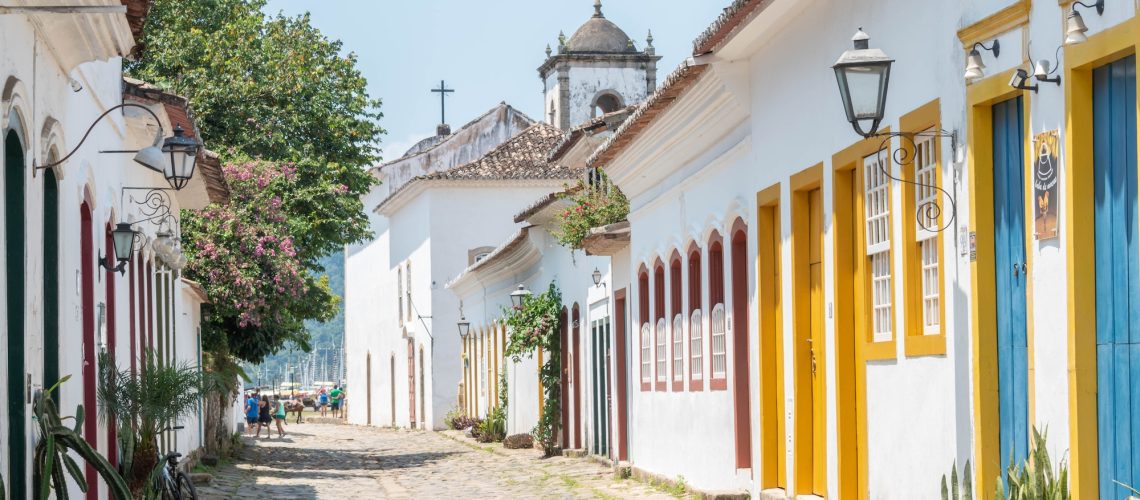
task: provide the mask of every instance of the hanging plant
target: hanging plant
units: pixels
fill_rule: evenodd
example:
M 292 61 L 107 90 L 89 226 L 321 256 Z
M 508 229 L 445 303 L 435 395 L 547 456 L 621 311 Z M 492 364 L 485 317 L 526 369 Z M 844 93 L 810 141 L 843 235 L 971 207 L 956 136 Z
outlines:
M 573 204 L 558 214 L 560 225 L 555 235 L 562 245 L 576 249 L 581 247 L 583 241 L 591 229 L 625 220 L 630 211 L 629 202 L 623 193 L 609 181 L 603 171 L 597 170 L 592 175 L 594 181 L 590 183 L 580 180 L 575 188 L 567 191 L 565 195 Z
M 539 374 L 544 393 L 544 402 L 539 421 L 532 433 L 535 439 L 542 445 L 546 457 L 552 456 L 556 452 L 554 440 L 559 428 L 560 408 L 560 361 L 559 342 L 561 298 L 557 285 L 552 282 L 546 292 L 524 298 L 521 307 L 506 309 L 504 313 L 509 334 L 505 353 L 517 364 L 523 357 L 532 358 L 540 347 L 545 356 Z

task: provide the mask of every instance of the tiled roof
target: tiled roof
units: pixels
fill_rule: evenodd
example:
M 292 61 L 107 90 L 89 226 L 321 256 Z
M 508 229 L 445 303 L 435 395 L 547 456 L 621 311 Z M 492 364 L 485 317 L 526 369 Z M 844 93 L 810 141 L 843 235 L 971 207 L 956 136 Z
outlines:
M 135 55 L 143 49 L 141 42 L 146 18 L 153 0 L 121 0 L 121 4 L 127 7 L 126 17 L 136 43 L 136 45 L 132 51 Z
M 204 180 L 209 198 L 211 202 L 216 203 L 223 204 L 228 202 L 230 198 L 230 191 L 222 170 L 219 155 L 215 152 L 202 148 L 199 153 L 198 168 Z
M 600 129 L 616 129 L 637 107 L 636 103 L 617 110 L 591 119 L 582 124 L 572 128 L 568 134 L 551 150 L 548 156 L 548 161 L 558 161 L 568 151 L 585 135 Z
M 511 139 L 494 148 L 482 157 L 465 165 L 450 170 L 431 173 L 420 178 L 431 180 L 437 179 L 448 180 L 499 180 L 522 179 L 569 179 L 574 177 L 574 173 L 568 168 L 547 161 L 548 152 L 563 139 L 563 131 L 542 121 L 531 126 Z
M 759 7 L 769 5 L 773 0 L 734 0 L 722 13 L 694 42 L 694 55 L 701 55 L 714 51 L 759 11 Z

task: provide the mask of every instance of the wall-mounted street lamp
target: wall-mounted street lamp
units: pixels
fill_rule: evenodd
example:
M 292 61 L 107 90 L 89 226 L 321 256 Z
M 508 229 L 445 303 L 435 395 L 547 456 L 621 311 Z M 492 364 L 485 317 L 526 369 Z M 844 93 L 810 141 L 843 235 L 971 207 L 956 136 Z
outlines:
M 116 224 L 116 228 L 112 232 L 112 237 L 114 256 L 117 265 L 111 265 L 111 255 L 100 255 L 98 262 L 100 266 L 111 272 L 118 272 L 125 275 L 126 269 L 126 264 L 130 259 L 135 249 L 136 244 L 141 240 L 141 236 L 138 231 L 134 230 L 131 223 L 121 223 Z
M 1104 0 L 1098 0 L 1090 5 L 1076 0 L 1071 6 L 1066 22 L 1066 32 L 1065 45 L 1074 45 L 1084 43 L 1087 39 L 1086 33 L 1088 29 L 1083 20 L 1083 18 L 1077 9 L 1078 6 L 1095 9 L 1098 15 L 1103 15 L 1105 4 Z
M 598 268 L 595 268 L 592 274 L 592 279 L 595 286 L 600 286 L 602 283 L 602 274 Z
M 40 170 L 57 166 L 65 162 L 78 151 L 98 123 L 105 117 L 115 110 L 128 107 L 136 107 L 142 109 L 151 115 L 159 125 L 159 129 L 151 146 L 138 150 L 104 150 L 99 153 L 135 153 L 134 161 L 147 168 L 162 174 L 174 190 L 182 190 L 193 176 L 198 152 L 200 146 L 194 138 L 185 137 L 181 126 L 176 126 L 171 137 L 163 139 L 161 122 L 156 114 L 146 106 L 134 103 L 122 103 L 108 109 L 98 117 L 89 127 L 74 149 L 58 161 L 43 165 L 35 165 L 33 170 Z
M 979 42 L 975 43 L 970 52 L 967 58 L 967 64 L 964 77 L 967 81 L 974 81 L 983 78 L 985 66 L 980 53 L 979 48 L 993 52 L 995 58 L 1000 56 L 1000 45 L 999 40 L 995 39 L 991 43 L 990 47 L 986 47 L 983 43 Z
M 460 303 L 460 318 L 457 324 L 458 329 L 461 339 L 465 340 L 469 334 L 470 328 L 470 322 L 466 320 L 463 311 L 463 305 L 461 300 Z
M 893 62 L 882 50 L 869 48 L 869 36 L 860 28 L 852 39 L 854 48 L 844 52 L 833 66 L 847 119 L 858 134 L 866 138 L 876 134 L 884 113 L 891 66 Z M 863 122 L 869 122 L 868 129 L 864 130 Z
M 852 39 L 855 48 L 844 52 L 833 66 L 847 118 L 856 133 L 866 138 L 877 137 L 884 138 L 879 150 L 900 166 L 908 166 L 912 161 L 916 137 L 951 138 L 952 149 L 956 148 L 957 133 L 941 130 L 930 130 L 915 132 L 903 131 L 878 134 L 878 128 L 884 116 L 892 60 L 882 50 L 869 48 L 869 36 L 860 28 Z M 945 222 L 939 223 L 943 209 L 939 197 L 916 208 L 917 223 L 925 230 L 937 232 L 943 231 L 953 226 L 956 215 L 956 204 L 951 194 L 941 187 L 893 177 L 889 162 L 879 162 L 879 168 L 886 177 L 895 181 L 937 191 L 944 194 L 950 204 L 949 216 Z M 891 141 L 894 136 L 910 144 L 910 148 L 902 148 L 890 155 Z M 979 46 L 988 50 L 984 45 L 976 44 L 971 53 L 971 64 Z M 996 55 L 999 46 L 996 39 L 991 46 Z M 976 66 L 981 69 L 979 54 Z M 865 130 L 864 124 L 869 124 Z
M 524 285 L 520 283 L 517 286 L 516 290 L 509 295 L 514 308 L 519 309 L 525 304 L 526 299 L 532 295 L 531 291 L 527 289 Z

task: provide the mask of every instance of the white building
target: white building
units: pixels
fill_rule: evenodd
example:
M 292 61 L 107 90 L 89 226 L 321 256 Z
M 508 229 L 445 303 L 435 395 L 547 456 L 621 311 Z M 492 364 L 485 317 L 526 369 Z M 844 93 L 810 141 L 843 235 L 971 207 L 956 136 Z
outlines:
M 100 266 L 101 256 L 113 267 L 116 263 L 110 232 L 118 222 L 131 222 L 149 244 L 161 229 L 177 229 L 178 210 L 201 208 L 211 201 L 222 202 L 228 197 L 216 160 L 202 153 L 192 184 L 179 192 L 123 188 L 167 188 L 166 178 L 131 161 L 132 154 L 100 153 L 107 150 L 135 150 L 151 145 L 160 126 L 165 137 L 179 124 L 192 137 L 196 135 L 184 100 L 137 82 L 123 82 L 122 58 L 132 52 L 147 10 L 147 2 L 63 2 L 56 5 L 81 9 L 124 6 L 114 13 L 19 11 L 25 2 L 15 2 L 16 12 L 0 13 L 0 125 L 4 139 L 3 215 L 5 264 L 2 269 L 4 333 L 1 399 L 8 402 L 0 411 L 3 435 L 0 467 L 10 499 L 31 495 L 31 460 L 37 437 L 32 416 L 31 396 L 67 374 L 72 377 L 55 395 L 63 414 L 70 415 L 81 402 L 87 416 L 82 435 L 101 452 L 117 462 L 114 431 L 96 418 L 96 351 L 103 348 L 115 354 L 121 366 L 134 365 L 145 346 L 155 348 L 167 360 L 198 361 L 198 306 L 203 299 L 145 244 L 128 259 L 121 274 Z M 187 429 L 164 436 L 163 447 L 189 453 L 201 444 L 201 428 L 196 416 L 181 422 Z M 153 207 L 137 202 L 155 192 L 173 218 L 154 217 Z M 89 498 L 106 498 L 106 488 L 88 469 Z M 67 159 L 47 169 L 36 168 Z M 123 102 L 133 107 L 112 109 Z M 148 108 L 156 117 L 134 105 Z

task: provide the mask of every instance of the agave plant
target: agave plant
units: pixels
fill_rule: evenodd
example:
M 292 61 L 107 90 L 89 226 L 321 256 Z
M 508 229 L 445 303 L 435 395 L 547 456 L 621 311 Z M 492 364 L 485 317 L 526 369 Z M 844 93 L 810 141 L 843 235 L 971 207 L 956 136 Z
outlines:
M 956 463 L 952 464 L 949 486 L 948 489 L 947 477 L 943 474 L 941 485 L 941 500 L 972 500 L 973 496 L 972 490 L 971 469 L 970 461 L 966 460 L 963 470 L 960 484 Z
M 155 473 L 162 465 L 158 459 L 158 436 L 167 426 L 176 425 L 179 418 L 197 409 L 200 402 L 202 379 L 199 369 L 187 363 L 169 364 L 160 362 L 155 350 L 144 353 L 142 366 L 139 372 L 118 369 L 105 353 L 99 359 L 101 382 L 98 392 L 101 418 L 118 426 L 122 458 L 120 466 L 133 492 L 143 494 Z
M 70 375 L 64 377 L 49 389 L 37 393 L 34 399 L 34 411 L 40 437 L 35 449 L 33 464 L 33 486 L 37 489 L 35 497 L 41 500 L 47 500 L 54 489 L 55 498 L 65 500 L 69 497 L 65 472 L 70 475 L 82 491 L 86 492 L 88 487 L 83 471 L 68 452 L 73 452 L 93 467 L 108 485 L 111 494 L 115 499 L 123 500 L 131 498 L 131 493 L 126 483 L 109 462 L 86 442 L 81 436 L 82 427 L 84 423 L 84 413 L 82 404 L 77 406 L 74 417 L 61 417 L 51 396 L 53 391 L 69 379 Z M 75 419 L 73 427 L 64 426 L 63 420 Z
M 1033 438 L 1032 449 L 1029 456 L 1023 464 L 1015 464 L 1011 462 L 1006 473 L 1006 483 L 1008 483 L 1008 495 L 1001 478 L 997 478 L 996 493 L 995 497 L 999 500 L 1069 500 L 1068 475 L 1067 462 L 1062 458 L 1055 473 L 1046 446 L 1046 433 L 1039 433 L 1035 427 L 1032 430 Z

